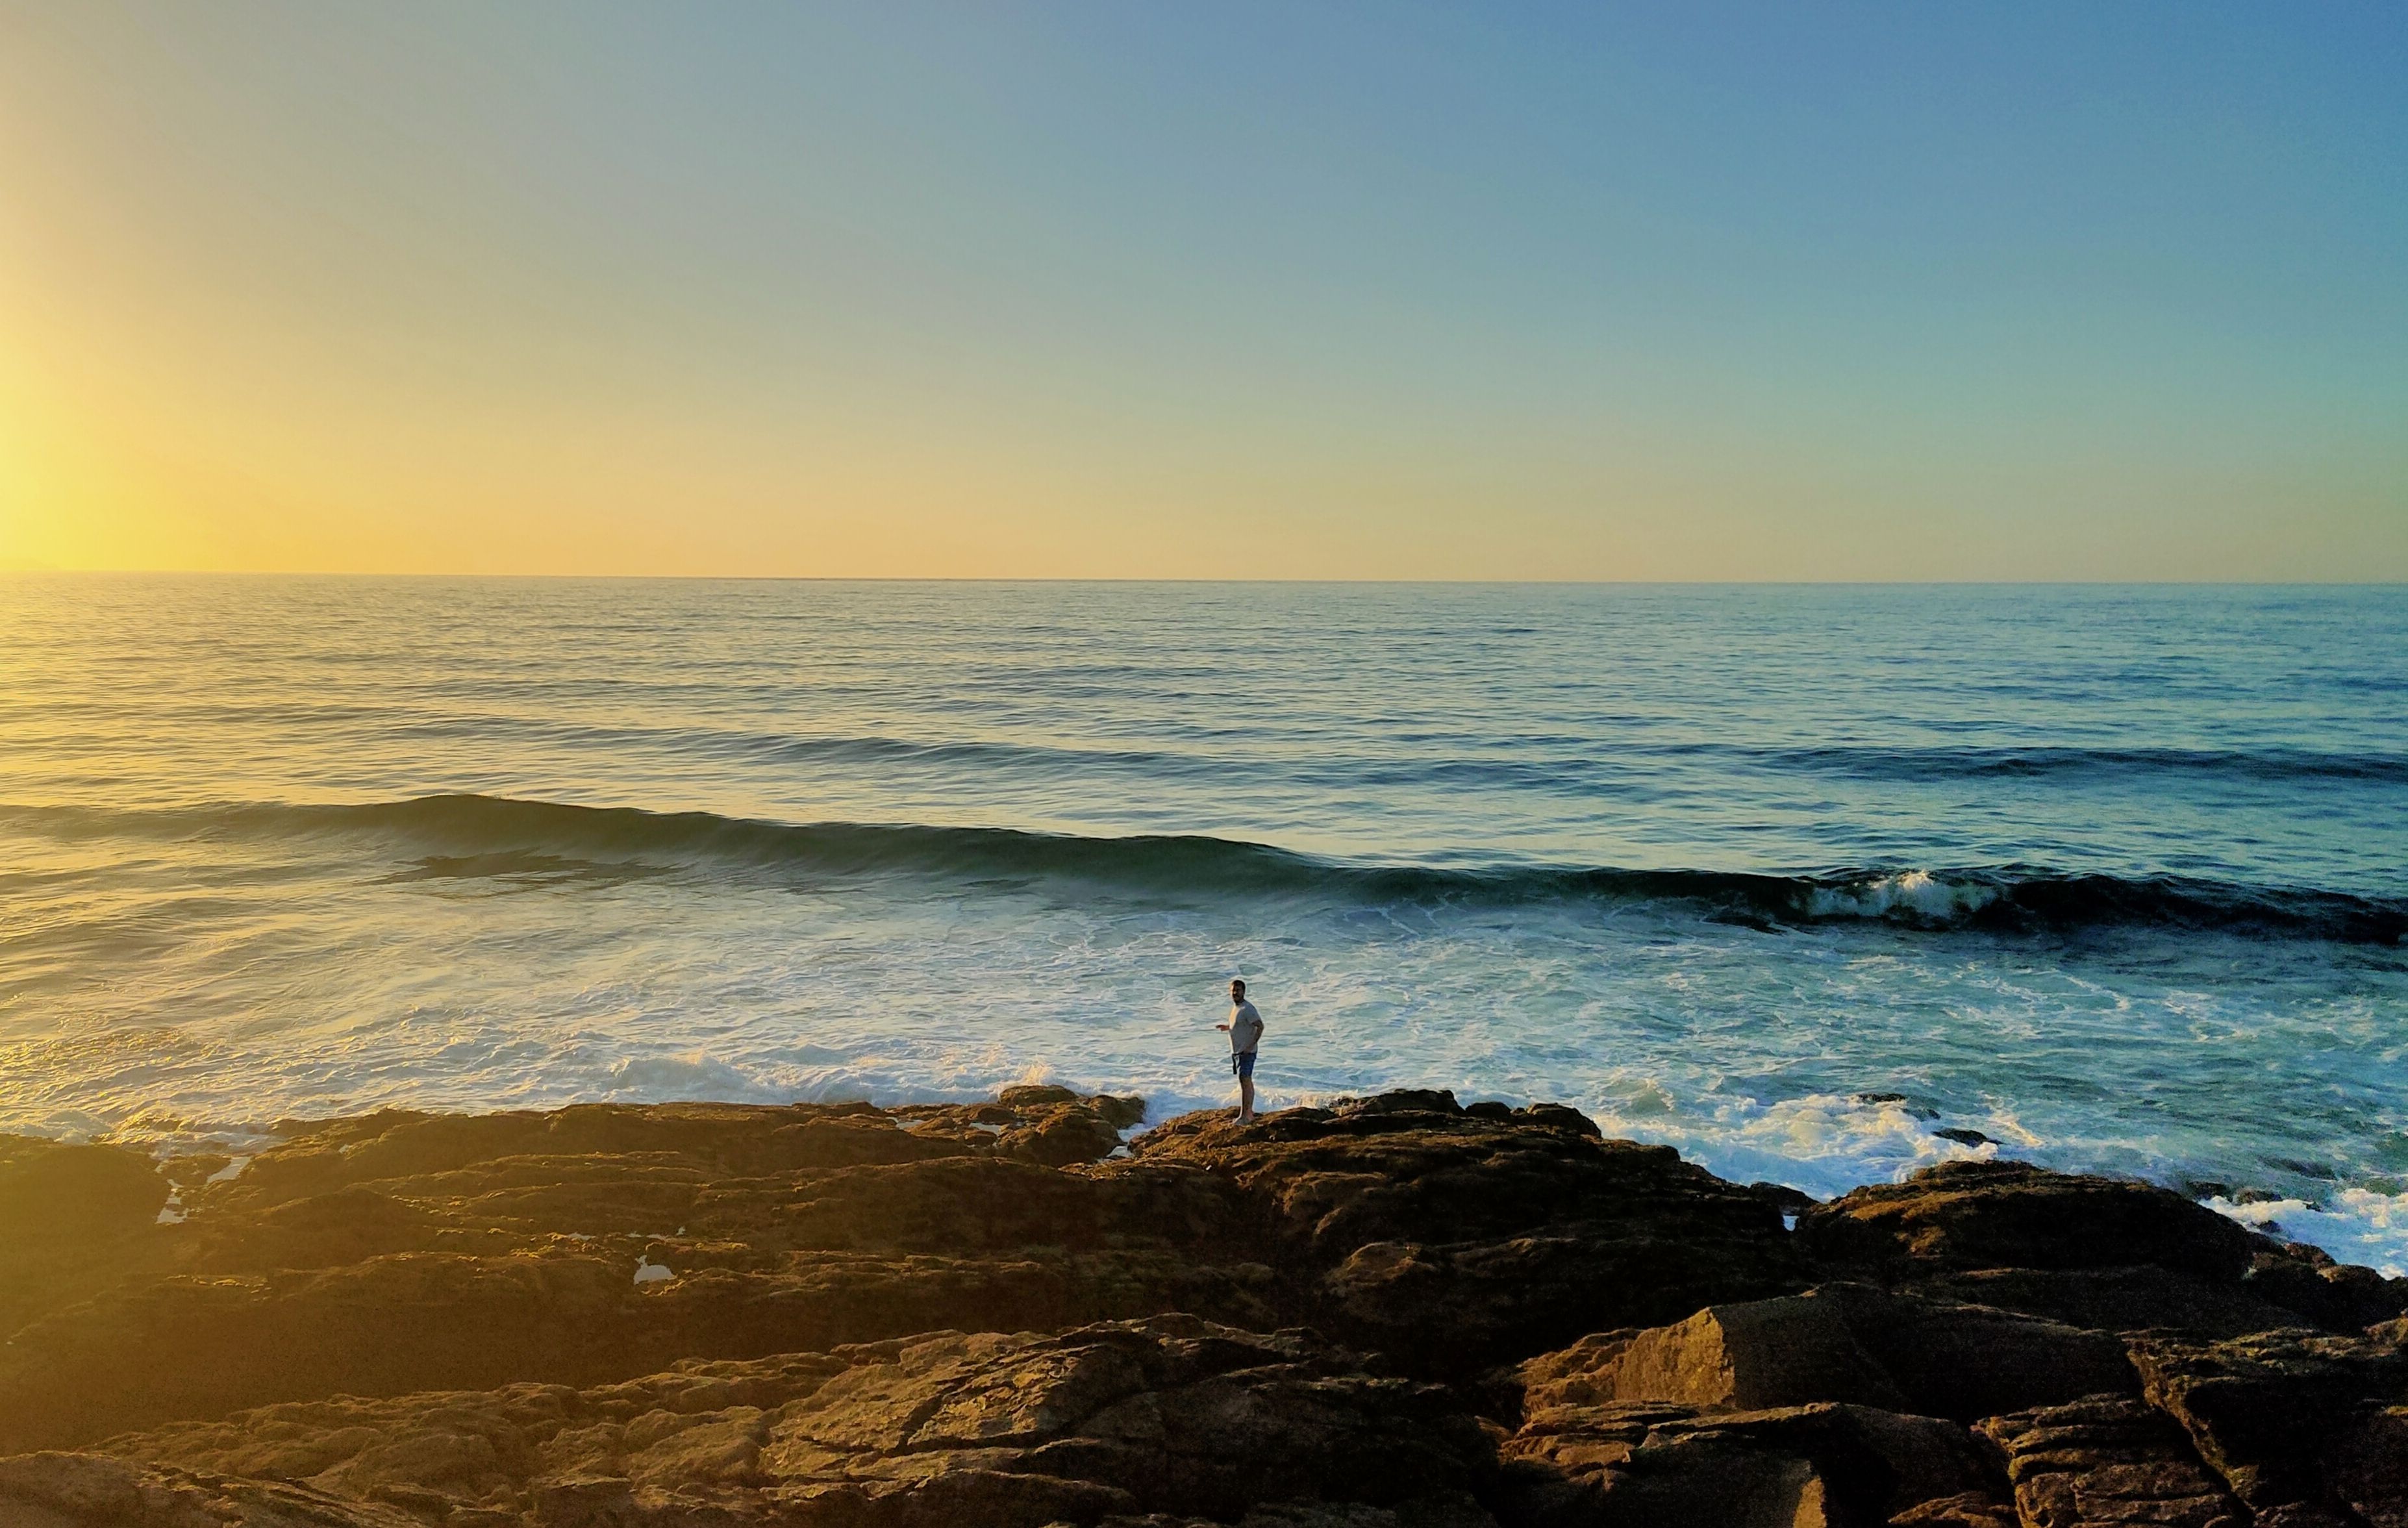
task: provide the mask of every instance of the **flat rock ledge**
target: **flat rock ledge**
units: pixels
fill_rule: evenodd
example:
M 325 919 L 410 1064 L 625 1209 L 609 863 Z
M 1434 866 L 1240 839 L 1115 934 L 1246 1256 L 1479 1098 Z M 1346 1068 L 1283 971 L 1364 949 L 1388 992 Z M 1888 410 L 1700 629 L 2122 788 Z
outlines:
M 2004 1164 L 1954 1164 L 1816 1206 L 1777 1187 L 1727 1183 L 1662 1148 L 1607 1139 L 1578 1112 L 1401 1092 L 1236 1124 L 1226 1111 L 1189 1115 L 1131 1138 L 1141 1101 L 1021 1087 L 988 1104 L 903 1108 L 673 1105 L 281 1122 L 279 1143 L 244 1164 L 0 1136 L 0 1528 L 1609 1528 L 2408 1527 L 2408 1285 L 2254 1234 L 2165 1189 Z

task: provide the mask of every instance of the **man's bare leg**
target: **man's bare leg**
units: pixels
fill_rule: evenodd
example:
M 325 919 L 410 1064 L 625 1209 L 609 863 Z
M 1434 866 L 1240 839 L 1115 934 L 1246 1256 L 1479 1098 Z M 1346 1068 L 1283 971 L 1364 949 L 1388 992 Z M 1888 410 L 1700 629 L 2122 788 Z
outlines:
M 1240 1077 L 1241 1105 L 1238 1122 L 1252 1122 L 1254 1118 L 1254 1084 L 1253 1077 Z

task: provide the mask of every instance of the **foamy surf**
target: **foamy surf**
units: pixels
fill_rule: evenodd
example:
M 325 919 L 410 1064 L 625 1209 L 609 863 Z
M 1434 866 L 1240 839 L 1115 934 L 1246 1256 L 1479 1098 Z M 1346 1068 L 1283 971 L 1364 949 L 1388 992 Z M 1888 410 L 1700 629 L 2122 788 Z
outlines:
M 2390 591 L 1751 590 L 630 584 L 73 579 L 10 584 L 0 605 L 0 1127 L 249 1154 L 283 1117 L 684 1098 L 967 1101 L 1046 1070 L 1076 1086 L 1147 1095 L 1157 1118 L 1230 1100 L 1216 1004 L 1229 976 L 1247 977 L 1269 1023 L 1260 1078 L 1268 1105 L 1408 1086 L 1583 1107 L 1612 1132 L 1672 1145 L 1720 1173 L 1829 1194 L 1958 1156 L 1996 1154 L 2224 1192 L 2341 1256 L 2400 1263 L 2408 858 L 2407 594 Z
M 1692 1107 L 1653 1080 L 1622 1077 L 1586 1096 L 1527 1095 L 1455 1085 L 1461 1102 L 1497 1096 L 1509 1103 L 1570 1102 L 1590 1115 L 1608 1135 L 1676 1148 L 1688 1159 L 1735 1182 L 1776 1182 L 1825 1200 L 1864 1184 L 1901 1182 L 1924 1168 L 1952 1161 L 2019 1160 L 2073 1171 L 2100 1170 L 2097 1152 L 2073 1142 L 2050 1142 L 2000 1111 L 1947 1117 L 1902 1096 L 1823 1094 L 1770 1102 L 1732 1097 Z M 1138 1092 L 1149 1099 L 1145 1120 L 1123 1134 L 1129 1139 L 1183 1112 L 1232 1106 L 1235 1090 L 1217 1085 L 1218 1065 L 1148 1078 L 1135 1073 L 1082 1074 L 1041 1062 L 983 1073 L 970 1061 L 937 1078 L 866 1064 L 788 1086 L 725 1062 L 685 1057 L 677 1065 L 614 1068 L 618 1083 L 599 1099 L 625 1103 L 699 1101 L 910 1104 L 980 1102 L 1014 1084 L 1050 1081 L 1084 1092 Z M 2370 1265 L 2389 1276 L 2408 1275 L 2408 1190 L 2345 1185 L 2318 1197 L 2201 1198 L 2206 1207 L 2272 1236 L 2318 1247 L 2340 1261 Z M 261 1150 L 276 1137 L 256 1126 L 148 1136 L 162 1158 L 204 1150 Z M 1261 1107 L 1324 1107 L 1350 1093 L 1342 1090 L 1286 1090 L 1266 1085 Z M 2142 1172 L 2126 1164 L 2115 1170 L 2180 1190 L 2186 1178 L 2171 1163 Z M 1443 1084 L 1436 1075 L 1406 1074 L 1357 1091 Z M 647 1254 L 635 1274 L 639 1286 L 675 1277 Z M 159 1222 L 177 1223 L 186 1215 L 179 1195 L 172 1194 Z M 206 1180 L 221 1182 L 238 1174 L 249 1159 L 238 1156 Z M 588 1098 L 522 1096 L 514 1103 L 552 1107 Z M 103 1129 L 85 1137 L 140 1141 L 140 1132 Z M 1941 1133 L 1953 1130 L 1987 1136 L 1972 1143 Z
M 1960 921 L 1997 903 L 2002 893 L 2000 886 L 1942 879 L 1926 870 L 1912 870 L 1836 886 L 1816 885 L 1803 893 L 1804 911 L 1809 918 L 1901 918 L 1920 923 L 1947 924 Z
M 2408 1276 L 2408 1191 L 2386 1192 L 2364 1187 L 2342 1187 L 2320 1204 L 2301 1199 L 2273 1199 L 2237 1203 L 2218 1195 L 2205 1201 L 2211 1207 L 2247 1226 L 2282 1240 L 2302 1242 L 2317 1247 L 2341 1262 L 2372 1266 L 2389 1277 Z

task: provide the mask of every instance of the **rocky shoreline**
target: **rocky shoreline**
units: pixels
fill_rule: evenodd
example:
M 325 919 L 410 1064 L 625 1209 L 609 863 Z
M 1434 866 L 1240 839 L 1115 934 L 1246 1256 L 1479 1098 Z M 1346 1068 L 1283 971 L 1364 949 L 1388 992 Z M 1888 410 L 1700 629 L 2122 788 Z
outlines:
M 1581 1525 L 2408 1528 L 2408 1284 L 2259 1235 L 2164 1189 L 1998 1163 L 1957 1163 L 1818 1205 L 1786 1189 L 1724 1182 L 1665 1149 L 1606 1139 L 1576 1111 L 1398 1092 L 1236 1124 L 1226 1111 L 1185 1116 L 1122 1143 L 1142 1103 L 1025 1087 L 977 1107 L 612 1105 L 479 1117 L 398 1113 L 279 1125 L 280 1143 L 242 1164 L 0 1137 L 0 1523 L 9 1528 L 430 1528 L 1039 1527 L 1577 1528 Z

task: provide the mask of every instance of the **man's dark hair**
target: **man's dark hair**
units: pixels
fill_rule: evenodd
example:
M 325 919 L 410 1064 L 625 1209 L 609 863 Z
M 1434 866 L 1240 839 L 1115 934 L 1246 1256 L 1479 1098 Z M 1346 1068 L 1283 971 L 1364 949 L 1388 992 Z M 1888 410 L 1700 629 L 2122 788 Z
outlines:
M 1233 978 L 1230 984 L 1233 992 L 1240 994 L 1245 991 L 1245 982 L 1240 978 Z

